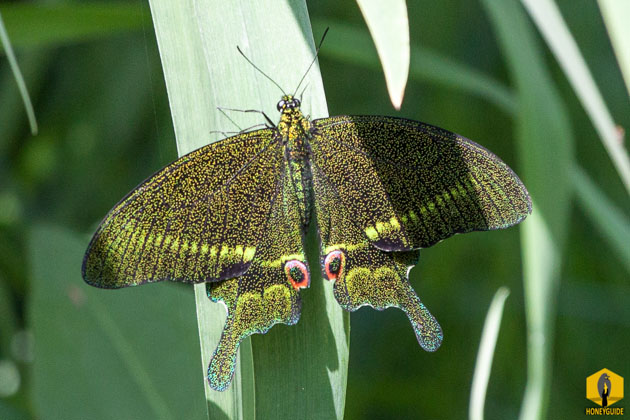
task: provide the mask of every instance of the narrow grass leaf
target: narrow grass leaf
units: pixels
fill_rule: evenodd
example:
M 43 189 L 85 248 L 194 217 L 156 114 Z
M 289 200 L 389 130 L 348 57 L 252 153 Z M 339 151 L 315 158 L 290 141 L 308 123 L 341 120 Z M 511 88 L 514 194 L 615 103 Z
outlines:
M 210 117 L 217 112 L 210 99 L 213 92 L 203 53 L 203 46 L 196 19 L 193 1 L 183 1 L 176 4 L 170 1 L 152 0 L 150 4 L 167 88 L 179 154 L 182 155 L 206 144 L 210 139 L 210 133 L 215 127 Z M 204 284 L 194 286 L 195 302 L 201 351 L 200 370 L 195 374 L 200 387 L 204 386 L 208 418 L 244 418 L 242 392 L 243 374 L 239 355 L 235 377 L 231 387 L 227 391 L 220 393 L 210 389 L 205 378 L 205 372 L 209 363 L 209 359 L 220 337 L 225 316 L 225 311 L 220 305 L 212 304 L 207 297 Z M 250 345 L 249 341 L 243 343 L 243 348 Z M 220 61 L 220 55 L 215 60 Z
M 593 79 L 574 39 L 568 29 L 557 6 L 553 0 L 521 0 L 543 36 L 569 80 L 575 92 L 589 116 L 622 180 L 628 192 L 630 193 L 630 159 L 623 145 L 623 140 Z
M 400 109 L 403 99 L 409 71 L 410 59 L 410 48 L 409 25 L 405 0 L 392 0 L 385 2 L 377 0 L 356 0 L 359 6 L 373 39 L 382 65 L 391 102 L 396 109 Z
M 592 221 L 595 228 L 598 229 L 603 237 L 608 243 L 611 249 L 615 252 L 626 269 L 630 274 L 630 221 L 626 215 L 611 202 L 601 190 L 581 167 L 574 165 L 572 171 L 572 178 L 578 203 L 585 213 Z
M 27 114 L 32 135 L 36 135 L 38 131 L 37 123 L 34 111 L 30 97 L 16 58 L 10 42 L 9 36 L 4 25 L 2 15 L 0 12 L 0 44 L 2 45 L 5 52 L 24 104 L 25 109 Z
M 9 68 L 5 66 L 5 71 L 0 72 L 0 119 L 0 155 L 8 156 L 11 149 L 23 139 L 23 128 L 26 115 L 24 108 L 24 104 L 21 93 L 16 87 L 15 77 Z M 20 55 L 19 63 L 23 78 L 28 87 L 29 94 L 33 96 L 33 101 L 37 97 L 45 79 L 45 72 L 41 70 L 48 64 L 50 56 L 47 52 L 28 52 Z M 0 249 L 0 267 L 3 267 L 2 258 L 11 258 Z M 0 209 L 0 219 L 6 218 L 7 214 Z M 0 52 L 0 62 L 4 61 L 4 55 Z M 15 194 L 15 192 L 5 191 L 5 194 Z M 10 268 L 14 270 L 15 266 Z
M 519 110 L 516 121 L 516 133 L 520 164 L 517 171 L 527 186 L 533 201 L 533 212 L 521 226 L 525 299 L 527 326 L 527 346 L 528 377 L 520 417 L 525 420 L 544 418 L 548 404 L 551 373 L 552 344 L 554 340 L 554 326 L 563 250 L 567 235 L 572 187 L 570 179 L 570 170 L 573 160 L 573 139 L 567 111 L 552 80 L 544 60 L 544 55 L 540 45 L 536 41 L 534 30 L 518 0 L 483 0 L 482 4 L 488 13 L 517 89 Z
M 485 320 L 473 376 L 470 399 L 470 407 L 469 416 L 470 420 L 483 420 L 484 416 L 484 410 L 487 388 L 489 381 L 494 354 L 503 313 L 504 304 L 509 294 L 509 289 L 505 287 L 501 287 L 496 292 L 491 303 Z
M 628 23 L 630 20 L 630 2 L 626 0 L 598 0 L 598 4 L 600 9 L 620 67 L 629 95 L 630 93 L 630 27 Z
M 180 155 L 223 137 L 219 132 L 236 131 L 265 122 L 259 113 L 232 112 L 228 115 L 238 127 L 217 110 L 218 106 L 239 109 L 255 109 L 265 112 L 272 119 L 277 118 L 276 104 L 281 94 L 279 89 L 247 63 L 237 51 L 237 45 L 259 67 L 288 92 L 293 92 L 313 58 L 314 45 L 305 3 L 301 1 L 290 4 L 268 0 L 244 4 L 214 0 L 186 0 L 176 4 L 167 0 L 150 0 L 167 87 L 178 147 Z M 206 384 L 206 395 L 212 419 L 215 413 L 232 418 L 343 418 L 348 354 L 348 317 L 334 301 L 331 285 L 322 283 L 318 270 L 313 270 L 311 288 L 302 293 L 302 316 L 297 326 L 277 326 L 264 336 L 256 335 L 251 338 L 251 352 L 247 349 L 250 339 L 244 342 L 240 351 L 235 380 L 227 391 L 221 393 L 211 390 Z M 204 284 L 195 287 L 199 330 L 202 352 L 202 368 L 199 373 L 204 379 L 209 360 L 218 341 L 226 315 L 223 306 L 208 301 Z M 314 118 L 327 116 L 327 111 L 319 69 L 315 64 L 304 82 L 303 111 Z M 299 348 L 299 357 L 284 349 Z M 282 54 L 277 53 L 280 38 L 283 44 Z

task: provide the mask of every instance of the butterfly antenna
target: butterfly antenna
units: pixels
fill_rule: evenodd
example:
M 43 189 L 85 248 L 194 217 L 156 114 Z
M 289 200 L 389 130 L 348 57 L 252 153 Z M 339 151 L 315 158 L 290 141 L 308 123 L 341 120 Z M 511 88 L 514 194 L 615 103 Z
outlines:
M 316 61 L 321 47 L 329 29 L 329 27 L 327 27 L 323 34 L 318 46 L 316 50 L 315 56 L 307 69 L 295 90 L 295 92 L 293 96 L 295 96 L 295 95 L 299 89 L 313 65 Z
M 269 80 L 276 86 L 277 86 L 284 96 L 286 94 L 280 86 L 269 76 L 265 73 L 250 60 L 241 50 L 239 46 L 237 46 L 237 49 L 240 54 L 245 58 L 247 62 L 251 65 L 264 76 Z
M 302 101 L 302 98 L 305 91 L 309 85 L 307 82 L 305 86 L 302 90 L 299 96 L 300 101 Z

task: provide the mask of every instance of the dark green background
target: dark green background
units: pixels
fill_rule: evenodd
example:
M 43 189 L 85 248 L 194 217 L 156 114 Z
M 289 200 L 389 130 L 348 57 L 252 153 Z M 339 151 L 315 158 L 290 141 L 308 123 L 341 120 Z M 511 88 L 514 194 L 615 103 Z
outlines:
M 0 400 L 0 418 L 117 418 L 155 418 L 151 411 L 165 404 L 175 418 L 204 418 L 203 390 L 196 377 L 200 366 L 192 288 L 179 285 L 151 285 L 126 292 L 105 292 L 88 288 L 80 279 L 81 255 L 97 223 L 120 198 L 151 173 L 176 158 L 174 135 L 148 4 L 130 0 L 124 16 L 132 15 L 127 26 L 119 15 L 107 16 L 107 3 L 99 25 L 80 20 L 62 25 L 63 30 L 83 25 L 96 30 L 77 33 L 73 41 L 57 42 L 58 32 L 46 33 L 46 22 L 40 22 L 39 36 L 15 33 L 15 49 L 33 101 L 41 132 L 32 137 L 5 55 L 0 55 L 0 360 L 10 359 L 19 367 L 21 385 L 16 395 Z M 504 284 L 512 290 L 505 307 L 486 404 L 488 418 L 516 418 L 519 412 L 526 380 L 526 342 L 519 228 L 503 231 L 459 235 L 422 252 L 420 263 L 413 271 L 415 289 L 443 327 L 445 338 L 441 349 L 432 355 L 421 350 L 402 311 L 363 309 L 352 315 L 346 418 L 466 418 L 471 380 L 484 317 L 495 290 Z M 557 308 L 549 418 L 573 418 L 592 405 L 585 397 L 585 377 L 605 367 L 630 379 L 630 291 L 628 270 L 579 206 L 572 207 Z M 317 31 L 330 24 L 332 46 L 323 45 L 320 61 L 330 114 L 377 114 L 402 116 L 437 125 L 462 134 L 491 149 L 519 173 L 512 115 L 485 99 L 424 78 L 410 80 L 401 112 L 390 105 L 383 75 L 373 50 L 366 51 L 374 63 L 365 67 L 330 51 L 341 48 L 344 39 L 335 36 L 336 24 L 368 33 L 355 2 L 313 1 L 308 6 Z M 408 1 L 412 45 L 424 47 L 483 73 L 509 88 L 512 83 L 489 18 L 478 1 Z M 596 4 L 593 0 L 559 0 L 559 5 L 617 124 L 630 128 L 630 103 Z M 630 200 L 580 103 L 550 53 L 545 49 L 548 68 L 566 106 L 575 139 L 576 160 L 624 214 L 630 214 Z M 0 4 L 9 32 L 20 22 L 10 10 L 13 1 Z M 154 372 L 155 395 L 142 388 L 145 372 Z M 165 309 L 161 319 L 142 318 L 155 305 Z M 18 346 L 24 330 L 31 333 L 27 346 Z M 93 375 L 99 375 L 100 388 L 93 388 Z

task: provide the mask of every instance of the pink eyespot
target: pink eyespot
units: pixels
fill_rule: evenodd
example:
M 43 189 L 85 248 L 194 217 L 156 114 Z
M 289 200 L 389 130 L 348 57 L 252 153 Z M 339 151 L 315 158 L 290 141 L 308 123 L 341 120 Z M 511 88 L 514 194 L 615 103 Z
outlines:
M 341 250 L 337 250 L 329 253 L 326 257 L 324 263 L 324 267 L 326 275 L 329 280 L 337 280 L 341 274 L 343 270 L 345 263 L 345 255 Z
M 297 290 L 308 287 L 310 283 L 310 278 L 308 270 L 305 264 L 298 260 L 290 260 L 284 265 L 285 272 L 294 289 Z

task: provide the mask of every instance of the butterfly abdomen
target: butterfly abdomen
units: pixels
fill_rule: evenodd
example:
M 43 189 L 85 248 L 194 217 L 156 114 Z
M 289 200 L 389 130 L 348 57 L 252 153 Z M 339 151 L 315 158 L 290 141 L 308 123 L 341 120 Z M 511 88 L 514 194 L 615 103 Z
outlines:
M 297 197 L 298 212 L 300 213 L 302 231 L 305 232 L 310 222 L 310 218 L 313 200 L 312 174 L 310 168 L 306 159 L 302 160 L 295 159 L 297 160 L 290 159 L 288 167 L 288 175 L 294 191 Z

